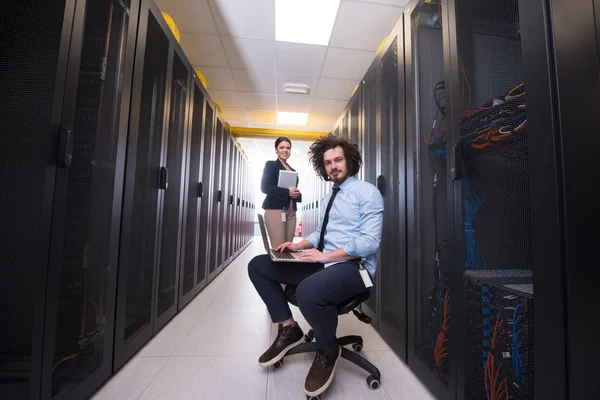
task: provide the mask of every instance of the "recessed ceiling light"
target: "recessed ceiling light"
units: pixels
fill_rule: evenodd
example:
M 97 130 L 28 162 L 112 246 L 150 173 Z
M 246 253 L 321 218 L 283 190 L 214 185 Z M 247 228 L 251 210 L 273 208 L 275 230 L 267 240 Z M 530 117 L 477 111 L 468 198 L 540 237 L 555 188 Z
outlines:
M 284 125 L 306 125 L 308 116 L 308 113 L 283 112 L 277 112 L 277 123 Z
M 338 10 L 340 0 L 275 0 L 275 10 L 276 40 L 279 41 L 319 45 L 327 46 L 329 41 Z

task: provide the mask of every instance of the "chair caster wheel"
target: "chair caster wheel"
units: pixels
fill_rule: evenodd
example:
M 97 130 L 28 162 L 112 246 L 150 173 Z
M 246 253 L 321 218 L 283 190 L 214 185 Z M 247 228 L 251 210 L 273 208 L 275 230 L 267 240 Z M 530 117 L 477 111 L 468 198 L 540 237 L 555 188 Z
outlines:
M 320 395 L 314 396 L 312 396 L 306 395 L 306 399 L 309 400 L 321 400 L 321 396 Z
M 373 376 L 371 374 L 367 379 L 367 383 L 372 390 L 375 390 L 379 388 L 380 386 L 380 381 Z
M 361 352 L 363 347 L 362 348 L 362 344 L 353 344 L 352 347 L 356 352 Z
M 278 361 L 274 364 L 273 365 L 273 369 L 276 370 L 280 369 L 282 367 L 283 363 L 283 359 Z

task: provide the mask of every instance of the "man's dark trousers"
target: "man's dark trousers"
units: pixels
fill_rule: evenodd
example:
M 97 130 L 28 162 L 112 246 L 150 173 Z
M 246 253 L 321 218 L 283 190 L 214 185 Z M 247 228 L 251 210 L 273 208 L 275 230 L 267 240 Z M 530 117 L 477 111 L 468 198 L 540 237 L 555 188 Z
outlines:
M 325 268 L 320 263 L 273 263 L 267 254 L 257 256 L 251 260 L 248 266 L 249 277 L 266 305 L 271 316 L 273 322 L 278 323 L 291 318 L 292 314 L 280 284 L 292 285 L 297 287 L 297 299 L 298 305 L 303 315 L 314 331 L 317 344 L 324 349 L 330 349 L 336 345 L 335 340 L 338 321 L 337 306 L 352 297 L 367 291 L 360 275 L 357 261 L 342 262 Z

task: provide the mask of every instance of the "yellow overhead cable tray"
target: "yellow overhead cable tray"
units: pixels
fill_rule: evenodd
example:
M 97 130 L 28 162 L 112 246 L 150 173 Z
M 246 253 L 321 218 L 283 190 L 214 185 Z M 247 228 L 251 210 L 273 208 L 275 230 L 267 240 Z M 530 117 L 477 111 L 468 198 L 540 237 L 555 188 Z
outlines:
M 207 89 L 207 83 L 205 77 L 200 70 L 196 69 L 195 68 L 195 72 L 197 76 L 201 82 L 205 89 Z
M 282 136 L 288 137 L 292 140 L 298 140 L 313 141 L 323 135 L 327 134 L 327 132 L 318 132 L 294 130 L 272 129 L 251 128 L 239 127 L 231 127 L 231 132 L 234 137 L 259 138 L 276 138 Z
M 164 18 L 172 32 L 178 43 L 179 41 L 180 43 L 180 32 L 171 16 L 168 14 L 164 12 L 162 12 L 162 14 Z
M 376 51 L 376 55 L 378 55 L 381 50 L 384 46 L 388 38 L 389 37 L 385 37 L 381 42 L 379 46 Z

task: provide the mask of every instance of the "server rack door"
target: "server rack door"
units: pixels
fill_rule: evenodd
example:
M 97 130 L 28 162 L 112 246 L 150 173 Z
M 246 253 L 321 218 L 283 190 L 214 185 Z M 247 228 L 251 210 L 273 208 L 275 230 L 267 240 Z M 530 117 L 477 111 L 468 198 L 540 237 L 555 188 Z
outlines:
M 341 134 L 343 138 L 349 139 L 349 113 L 350 112 L 346 111 L 343 116 L 341 124 Z
M 229 191 L 228 214 L 228 231 L 226 247 L 226 258 L 229 260 L 235 251 L 234 245 L 235 227 L 235 204 L 236 192 L 235 171 L 237 167 L 237 154 L 235 145 L 233 139 L 230 140 L 230 167 L 228 172 L 229 176 Z
M 67 148 L 59 151 L 59 168 L 56 176 L 55 201 L 47 298 L 43 369 L 42 396 L 81 398 L 91 394 L 112 372 L 112 356 L 117 263 L 124 161 L 124 141 L 125 123 L 121 124 L 120 112 L 129 113 L 128 96 L 123 103 L 123 79 L 130 83 L 133 60 L 126 58 L 127 41 L 133 38 L 127 34 L 131 21 L 130 2 L 110 3 L 94 0 L 89 0 L 76 5 L 62 123 L 71 128 L 64 138 Z
M 530 144 L 528 119 L 530 110 L 529 98 L 538 95 L 531 92 L 525 80 L 521 28 L 528 26 L 520 18 L 521 1 L 513 0 L 503 2 L 459 0 L 449 4 L 449 13 L 455 16 L 456 41 L 452 50 L 454 69 L 451 113 L 453 140 L 457 150 L 453 168 L 459 167 L 454 195 L 457 213 L 455 228 L 460 243 L 456 248 L 458 263 L 452 289 L 458 296 L 451 306 L 460 309 L 459 319 L 465 323 L 453 334 L 460 339 L 462 352 L 457 364 L 463 377 L 457 384 L 458 398 L 478 399 L 494 393 L 503 397 L 533 399 L 538 365 L 534 365 L 534 352 L 555 350 L 537 348 L 536 335 L 546 333 L 534 327 L 534 308 L 537 304 L 537 283 L 533 276 L 532 202 L 530 153 L 537 151 Z M 532 59 L 529 63 L 536 64 L 544 60 Z M 553 274 L 544 267 L 540 272 Z M 529 8 L 538 15 L 539 9 Z M 549 368 L 562 368 L 557 364 Z M 545 178 L 536 175 L 535 180 Z
M 452 257 L 449 244 L 452 228 L 447 221 L 447 175 L 446 116 L 443 33 L 441 22 L 443 17 L 438 4 L 424 3 L 410 8 L 412 12 L 405 14 L 406 72 L 407 164 L 408 278 L 408 314 L 409 318 L 407 362 L 438 399 L 453 398 L 456 379 L 450 368 L 453 354 L 456 319 L 450 318 L 450 310 L 453 303 L 450 272 Z
M 40 394 L 45 299 L 52 207 L 63 98 L 75 1 L 53 0 L 40 4 L 34 1 L 3 1 L 0 16 L 0 102 L 0 181 L 4 192 L 0 199 L 0 318 L 2 325 L 0 333 L 0 398 L 37 399 Z
M 194 80 L 191 104 L 190 137 L 188 149 L 188 169 L 186 194 L 187 200 L 186 208 L 185 245 L 181 266 L 180 292 L 179 309 L 182 309 L 195 295 L 198 281 L 199 252 L 198 243 L 202 234 L 200 230 L 202 186 L 201 172 L 202 168 L 202 148 L 203 138 L 205 97 L 200 87 L 201 83 Z
M 527 28 L 540 13 L 530 13 L 526 1 L 519 4 L 523 31 L 523 54 L 528 55 L 524 61 L 528 106 L 530 110 L 529 141 L 531 150 L 530 163 L 540 168 L 531 171 L 532 214 L 532 226 L 535 222 L 533 233 L 535 302 L 542 305 L 536 310 L 535 343 L 535 395 L 549 397 L 552 390 L 560 396 L 568 381 L 566 399 L 600 398 L 600 389 L 595 383 L 598 371 L 599 349 L 595 345 L 595 330 L 590 328 L 588 317 L 598 314 L 599 303 L 596 288 L 597 240 L 600 235 L 598 214 L 594 212 L 597 196 L 591 195 L 598 169 L 595 162 L 600 151 L 600 143 L 595 133 L 600 122 L 600 1 L 569 3 L 563 0 L 550 2 L 552 29 L 542 30 L 544 21 L 536 23 L 541 40 L 528 43 L 529 35 L 535 33 Z M 548 60 L 547 54 L 532 57 L 531 78 L 529 72 L 529 53 L 541 49 L 551 48 L 555 50 L 556 79 L 558 96 L 557 113 L 560 117 L 560 139 L 550 136 L 551 130 L 541 124 L 534 132 L 533 108 L 535 101 L 550 101 L 545 86 L 532 87 L 532 77 L 547 76 L 549 68 L 537 61 L 541 58 Z M 553 334 L 562 325 L 561 314 L 554 311 L 561 305 L 560 282 L 564 284 L 566 303 L 567 370 L 565 375 L 560 368 L 548 370 L 565 359 L 561 355 L 561 337 Z M 557 200 L 557 187 L 549 187 L 547 179 L 540 181 L 537 174 L 561 171 L 551 159 L 557 147 L 560 151 L 562 175 L 558 188 L 562 187 Z M 561 276 L 554 267 L 560 259 L 556 238 L 558 231 L 563 238 L 564 247 L 565 271 Z M 562 231 L 556 230 L 559 225 L 555 219 L 541 218 L 543 214 L 553 216 L 559 206 L 564 210 Z M 551 32 L 554 42 L 549 46 L 542 46 L 545 32 Z M 549 120 L 551 115 L 545 107 L 540 110 L 539 116 Z M 536 252 L 536 245 L 543 241 L 547 252 Z M 550 274 L 543 269 L 543 262 L 550 263 Z M 538 188 L 542 182 L 546 183 L 543 191 L 539 193 Z M 535 99 L 528 95 L 537 89 Z M 533 142 L 532 133 L 538 135 Z M 541 354 L 539 348 L 548 349 Z
M 214 112 L 210 103 L 206 101 L 205 107 L 204 126 L 202 138 L 201 204 L 198 243 L 198 256 L 196 282 L 201 288 L 207 283 L 209 259 L 210 253 L 212 236 L 211 233 L 213 229 L 211 214 L 212 206 L 213 168 L 214 144 Z
M 351 143 L 359 145 L 362 149 L 359 139 L 360 135 L 359 131 L 360 127 L 360 117 L 359 113 L 360 109 L 360 87 L 351 100 L 350 110 L 349 111 L 350 115 L 349 128 L 349 139 Z
M 212 175 L 213 185 L 211 218 L 211 237 L 209 261 L 209 281 L 213 279 L 219 271 L 219 247 L 221 243 L 221 231 L 220 227 L 221 215 L 221 206 L 223 193 L 222 186 L 222 169 L 221 169 L 223 154 L 223 125 L 218 115 L 216 118 L 215 147 L 213 152 L 214 156 L 213 173 Z
M 378 160 L 379 140 L 379 113 L 378 115 L 380 83 L 379 76 L 380 74 L 379 61 L 377 58 L 367 72 L 363 82 L 364 84 L 364 123 L 365 131 L 364 136 L 363 159 L 364 180 L 377 186 L 377 173 L 379 166 Z M 368 308 L 368 312 L 372 317 L 376 317 L 378 313 L 377 302 L 379 287 L 378 286 L 379 277 L 376 277 L 374 284 L 371 290 L 371 298 L 364 303 Z M 373 318 L 373 325 L 378 326 L 378 318 Z
M 183 196 L 185 185 L 185 167 L 184 152 L 186 131 L 188 116 L 188 96 L 190 84 L 190 67 L 185 60 L 182 52 L 172 51 L 171 55 L 172 65 L 170 107 L 166 156 L 167 181 L 164 193 L 164 202 L 161 231 L 160 261 L 157 273 L 158 280 L 155 294 L 157 303 L 156 312 L 155 332 L 159 330 L 177 311 L 178 289 L 183 216 Z M 174 46 L 174 41 L 170 44 Z
M 221 269 L 222 270 L 226 264 L 227 258 L 226 251 L 226 247 L 228 235 L 228 219 L 229 199 L 230 191 L 229 186 L 230 182 L 229 177 L 229 171 L 231 167 L 231 138 L 227 129 L 224 125 L 223 132 L 223 150 L 222 173 L 221 171 L 222 181 L 221 187 L 222 189 L 222 197 L 220 205 L 221 210 L 220 211 L 221 215 L 220 228 L 219 255 L 218 262 Z
M 384 221 L 381 248 L 381 259 L 378 274 L 380 278 L 380 320 L 379 331 L 386 340 L 401 358 L 406 359 L 407 326 L 406 297 L 406 255 L 405 174 L 404 89 L 404 54 L 403 27 L 401 22 L 396 37 L 389 36 L 391 43 L 383 55 L 381 61 L 382 84 L 381 89 L 381 178 L 379 182 L 384 201 Z
M 154 293 L 155 283 L 155 269 L 159 255 L 161 206 L 166 177 L 165 171 L 161 164 L 163 135 L 166 123 L 169 61 L 169 38 L 166 33 L 168 29 L 161 14 L 154 9 L 149 8 L 149 3 L 142 2 L 138 35 L 127 146 L 127 158 L 118 279 L 117 316 L 115 335 L 115 353 L 114 368 L 118 369 L 152 336 L 155 310 Z
M 237 155 L 237 159 L 236 178 L 237 188 L 236 211 L 236 251 L 239 251 L 243 244 L 241 232 L 241 227 L 242 213 L 241 202 L 243 191 L 242 180 L 243 158 L 242 154 L 238 148 Z

